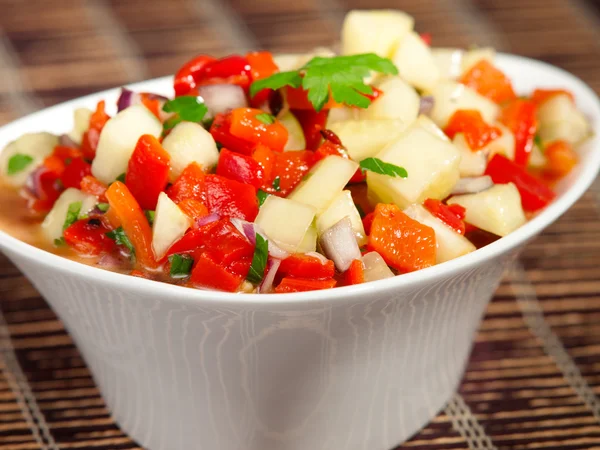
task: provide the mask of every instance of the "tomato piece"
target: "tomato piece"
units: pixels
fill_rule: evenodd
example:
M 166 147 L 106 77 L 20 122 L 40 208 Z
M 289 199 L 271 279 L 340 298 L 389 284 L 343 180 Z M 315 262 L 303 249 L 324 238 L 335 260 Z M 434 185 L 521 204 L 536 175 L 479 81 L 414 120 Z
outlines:
M 193 199 L 205 204 L 204 182 L 206 175 L 198 164 L 194 162 L 187 166 L 171 186 L 167 190 L 168 195 L 176 204 L 186 199 Z
M 69 188 L 71 187 L 79 189 L 81 185 L 83 178 L 91 174 L 91 165 L 82 158 L 75 158 L 68 163 L 65 168 L 60 178 L 62 183 L 65 188 Z
M 319 280 L 332 278 L 335 271 L 334 263 L 330 260 L 324 263 L 318 258 L 314 256 L 302 254 L 293 254 L 282 261 L 278 271 L 281 274 L 288 276 L 299 278 L 314 279 L 319 279 Z
M 258 213 L 258 200 L 256 196 L 256 189 L 250 185 L 216 175 L 207 175 L 205 179 L 204 185 L 206 200 L 205 204 L 211 213 L 217 213 L 223 217 L 235 217 L 249 221 L 254 221 Z
M 88 130 L 82 135 L 82 142 L 80 147 L 83 154 L 84 158 L 90 161 L 95 157 L 96 149 L 98 144 L 100 133 L 110 117 L 105 111 L 105 101 L 101 101 L 97 103 L 97 108 L 91 116 Z
M 335 287 L 337 283 L 334 279 L 321 280 L 303 279 L 301 278 L 285 277 L 275 289 L 275 293 L 285 293 L 302 292 L 316 290 L 330 289 Z
M 444 131 L 452 140 L 457 133 L 463 133 L 469 147 L 473 152 L 481 149 L 502 135 L 502 131 L 498 128 L 487 124 L 478 110 L 457 110 L 452 116 Z
M 291 111 L 300 123 L 303 130 L 306 142 L 306 149 L 311 150 L 316 150 L 319 146 L 322 140 L 321 130 L 325 129 L 329 111 L 324 109 L 319 112 L 314 111 L 314 109 L 295 109 Z
M 168 182 L 170 157 L 156 138 L 151 135 L 143 135 L 139 139 L 129 161 L 126 176 L 125 183 L 134 197 L 135 197 L 142 209 L 151 210 L 155 210 L 159 195 L 164 189 Z
M 189 217 L 193 220 L 195 220 L 208 215 L 208 210 L 206 206 L 202 203 L 192 198 L 188 198 L 178 203 L 178 207 Z
M 247 59 L 239 55 L 232 55 L 206 63 L 195 78 L 198 86 L 213 84 L 235 84 L 247 90 L 251 81 L 251 70 L 250 65 Z
M 174 79 L 174 89 L 177 96 L 182 96 L 187 94 L 195 88 L 197 84 L 197 79 L 206 65 L 217 60 L 209 55 L 198 55 L 184 64 L 177 72 Z
M 221 176 L 247 184 L 251 185 L 258 189 L 262 186 L 265 176 L 265 172 L 261 165 L 252 157 L 233 152 L 223 147 L 220 153 L 216 173 Z
M 152 230 L 143 211 L 125 184 L 117 181 L 110 185 L 106 192 L 106 196 L 110 206 L 109 212 L 111 209 L 118 219 L 124 231 L 131 242 L 135 250 L 136 260 L 144 267 L 155 268 L 159 265 L 156 260 L 151 246 L 152 238 Z
M 574 103 L 575 99 L 573 93 L 567 90 L 561 89 L 536 89 L 533 93 L 531 97 L 532 102 L 539 106 L 554 96 L 563 94 L 569 96 Z
M 256 81 L 270 76 L 279 71 L 278 67 L 275 62 L 271 53 L 267 51 L 262 51 L 258 52 L 251 52 L 246 55 L 250 68 L 252 81 Z M 267 101 L 269 96 L 272 91 L 269 89 L 263 89 L 251 98 L 251 105 L 256 107 L 263 104 Z
M 456 210 L 450 207 L 451 206 L 446 205 L 439 200 L 430 198 L 425 200 L 423 204 L 426 209 L 433 215 L 434 215 L 459 234 L 464 235 L 465 233 L 465 224 L 463 221 L 461 216 L 454 211 Z
M 106 235 L 110 230 L 103 225 L 98 219 L 89 219 L 87 220 L 78 220 L 68 227 L 64 232 L 64 237 L 67 244 L 74 249 L 77 253 L 88 256 L 97 256 L 103 253 L 111 253 L 116 247 L 115 242 Z
M 547 176 L 560 178 L 568 174 L 578 162 L 578 156 L 571 145 L 567 142 L 562 140 L 553 142 L 543 151 L 547 162 L 542 172 Z
M 362 261 L 359 259 L 355 259 L 351 264 L 348 270 L 344 272 L 343 279 L 343 285 L 354 285 L 364 283 L 364 267 Z
M 520 193 L 523 208 L 527 211 L 536 211 L 548 205 L 557 195 L 541 181 L 525 171 L 525 169 L 502 155 L 496 153 L 490 161 L 486 169 L 485 174 L 490 176 L 496 184 L 514 183 Z
M 80 185 L 80 189 L 84 192 L 89 194 L 94 195 L 102 202 L 106 202 L 105 194 L 108 187 L 91 175 L 87 175 L 82 178 Z
M 497 103 L 501 103 L 513 100 L 517 98 L 512 86 L 510 79 L 501 71 L 495 67 L 488 61 L 484 59 L 475 64 L 469 71 L 462 76 L 460 82 L 475 90 L 480 94 L 488 98 Z
M 222 114 L 217 114 L 210 128 L 210 132 L 216 142 L 220 144 L 224 147 L 232 151 L 247 155 L 251 155 L 256 147 L 256 144 L 237 137 L 231 134 L 230 130 L 231 126 L 231 114 L 220 113 Z
M 243 280 L 241 276 L 230 271 L 224 266 L 218 263 L 206 252 L 199 252 L 194 257 L 195 263 L 190 276 L 190 283 L 195 286 L 215 289 L 230 292 L 235 292 L 239 287 Z
M 378 204 L 375 209 L 368 242 L 368 249 L 379 253 L 388 265 L 401 272 L 410 272 L 418 270 L 434 265 L 436 260 L 436 242 L 435 233 L 433 229 L 407 216 L 394 204 Z
M 278 120 L 259 109 L 249 108 L 237 108 L 231 111 L 231 123 L 229 131 L 232 135 L 247 142 L 256 144 L 261 143 L 276 151 L 283 151 L 288 139 L 288 132 L 284 125 Z M 265 116 L 271 118 L 266 120 L 260 118 Z
M 535 103 L 525 100 L 517 99 L 503 108 L 499 120 L 512 131 L 515 137 L 515 153 L 514 162 L 521 166 L 526 167 L 534 144 L 534 140 L 538 125 L 536 117 L 537 108 Z

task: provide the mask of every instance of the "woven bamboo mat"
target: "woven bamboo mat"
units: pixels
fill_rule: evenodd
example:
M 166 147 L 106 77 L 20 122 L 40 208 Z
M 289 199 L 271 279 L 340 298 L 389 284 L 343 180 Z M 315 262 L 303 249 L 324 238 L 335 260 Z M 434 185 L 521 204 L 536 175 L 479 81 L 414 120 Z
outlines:
M 194 53 L 209 52 L 218 55 L 251 48 L 265 48 L 276 51 L 304 50 L 334 42 L 346 9 L 392 7 L 404 9 L 416 17 L 418 30 L 434 34 L 434 45 L 452 46 L 493 45 L 498 49 L 548 61 L 578 75 L 600 93 L 600 4 L 590 0 L 300 0 L 287 3 L 274 0 L 129 0 L 0 0 L 0 125 L 45 106 L 117 85 L 168 74 Z M 501 285 L 476 338 L 476 344 L 460 389 L 445 410 L 402 448 L 439 449 L 600 449 L 600 186 L 598 182 L 571 211 L 528 246 L 519 263 Z M 37 292 L 7 259 L 0 255 L 0 450 L 91 448 L 98 449 L 131 449 L 140 448 L 114 424 L 82 359 L 62 325 Z

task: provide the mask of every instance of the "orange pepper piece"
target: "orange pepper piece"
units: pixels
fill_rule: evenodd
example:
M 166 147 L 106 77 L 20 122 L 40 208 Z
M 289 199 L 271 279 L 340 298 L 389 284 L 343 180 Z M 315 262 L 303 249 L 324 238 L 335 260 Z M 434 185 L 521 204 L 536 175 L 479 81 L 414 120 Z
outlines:
M 482 95 L 497 103 L 502 103 L 508 101 L 514 100 L 516 96 L 509 78 L 501 71 L 495 67 L 487 60 L 481 60 L 476 64 L 466 73 L 461 77 L 460 82 L 475 90 Z
M 562 89 L 536 89 L 533 93 L 531 97 L 532 102 L 539 106 L 554 96 L 563 94 L 569 96 L 573 102 L 575 101 L 573 93 L 569 91 Z
M 457 110 L 452 116 L 444 131 L 452 139 L 459 133 L 463 133 L 469 147 L 473 151 L 480 150 L 492 141 L 502 135 L 502 131 L 498 128 L 487 124 L 484 120 L 480 112 L 476 110 Z
M 257 144 L 262 143 L 275 151 L 283 151 L 288 139 L 288 131 L 282 123 L 272 116 L 259 109 L 249 108 L 237 108 L 231 111 L 231 120 L 230 133 L 234 136 L 249 142 Z
M 344 274 L 344 285 L 352 285 L 364 283 L 364 267 L 362 261 L 356 258 L 351 264 L 348 270 Z
M 321 280 L 305 279 L 301 278 L 285 277 L 275 289 L 275 293 L 282 293 L 303 292 L 307 291 L 329 289 L 335 287 L 337 283 L 334 279 Z
M 544 154 L 546 156 L 547 162 L 543 170 L 544 174 L 559 178 L 567 175 L 578 162 L 578 157 L 572 146 L 568 142 L 560 140 L 552 143 L 545 149 Z

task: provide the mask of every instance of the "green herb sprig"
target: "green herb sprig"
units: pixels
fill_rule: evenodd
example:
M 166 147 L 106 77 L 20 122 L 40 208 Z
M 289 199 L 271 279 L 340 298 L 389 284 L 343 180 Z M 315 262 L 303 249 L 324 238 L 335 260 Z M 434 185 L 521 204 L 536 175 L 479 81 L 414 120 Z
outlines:
M 370 157 L 365 159 L 360 162 L 360 167 L 363 171 L 370 171 L 376 173 L 393 177 L 407 178 L 408 174 L 405 168 L 398 166 L 393 164 L 387 163 L 378 158 Z

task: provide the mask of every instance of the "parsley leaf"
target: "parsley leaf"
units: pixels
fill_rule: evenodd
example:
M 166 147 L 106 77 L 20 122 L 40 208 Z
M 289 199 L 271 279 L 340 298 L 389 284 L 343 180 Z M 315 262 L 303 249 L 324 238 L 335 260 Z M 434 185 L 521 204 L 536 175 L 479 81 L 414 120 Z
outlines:
M 65 220 L 63 224 L 63 231 L 67 229 L 71 225 L 76 222 L 80 213 L 82 205 L 82 201 L 76 201 L 78 202 L 73 202 L 69 204 Z
M 145 210 L 144 213 L 151 227 L 153 225 L 155 217 L 155 211 L 151 210 Z
M 259 207 L 262 206 L 266 199 L 269 195 L 264 191 L 260 189 L 257 191 L 257 195 L 259 206 Z
M 109 209 L 109 204 L 107 203 L 98 203 L 96 206 L 100 211 L 105 212 Z
M 408 175 L 407 171 L 402 167 L 397 166 L 393 164 L 387 163 L 378 158 L 370 157 L 365 159 L 360 162 L 360 166 L 363 171 L 367 170 L 376 173 L 393 177 L 397 177 L 406 178 Z
M 329 57 L 315 57 L 297 71 L 279 73 L 255 82 L 250 87 L 251 97 L 264 88 L 279 89 L 285 86 L 297 88 L 301 86 L 307 92 L 307 96 L 316 111 L 320 111 L 332 96 L 336 102 L 367 109 L 372 100 L 363 94 L 372 94 L 372 88 L 364 83 L 364 79 L 370 75 L 372 71 L 388 74 L 398 74 L 398 71 L 392 61 L 372 53 L 367 54 Z
M 114 240 L 117 245 L 121 245 L 126 247 L 130 252 L 132 256 L 135 256 L 135 250 L 131 242 L 124 231 L 122 227 L 118 227 L 118 228 L 107 233 L 106 232 L 106 236 Z
M 534 143 L 542 152 L 544 149 L 543 142 L 540 135 L 538 134 L 537 133 L 534 137 Z
M 60 237 L 60 238 L 54 240 L 54 245 L 57 247 L 61 247 L 66 245 L 66 241 L 64 237 Z
M 262 113 L 256 115 L 255 118 L 261 122 L 267 125 L 275 124 L 275 120 L 276 120 L 274 116 L 268 113 Z
M 9 158 L 7 169 L 7 175 L 14 175 L 24 170 L 33 162 L 33 158 L 31 156 L 24 154 L 20 154 L 18 153 Z
M 170 264 L 170 276 L 173 278 L 184 278 L 189 276 L 194 260 L 190 256 L 183 254 L 173 254 L 168 257 Z
M 125 183 L 126 175 L 127 174 L 123 173 L 119 175 L 116 179 L 116 181 L 118 181 L 122 183 Z
M 259 284 L 263 279 L 268 256 L 268 240 L 264 239 L 260 234 L 256 233 L 256 245 L 251 265 L 247 276 L 247 280 L 254 284 Z
M 200 123 L 203 119 L 208 110 L 206 106 L 203 102 L 202 98 L 193 96 L 181 96 L 171 100 L 167 101 L 163 107 L 163 111 L 170 113 L 175 113 L 175 115 L 164 122 L 163 127 L 165 131 L 171 129 L 180 122 L 185 121 Z
M 278 192 L 280 191 L 280 176 L 276 176 L 272 184 L 273 188 Z

